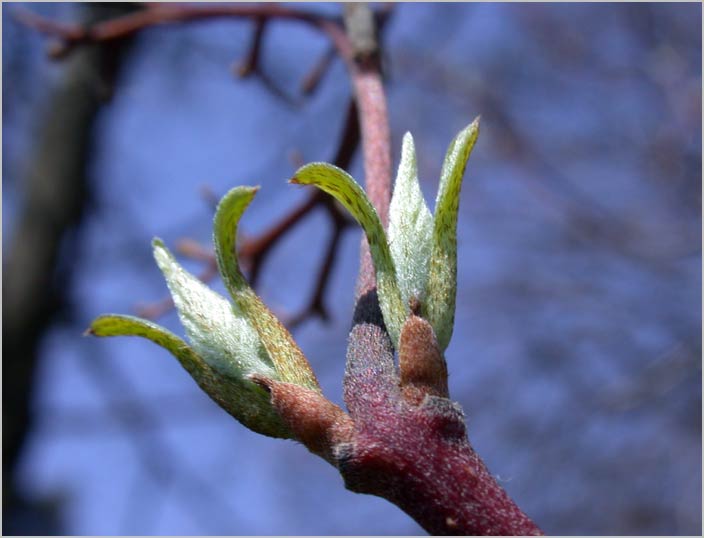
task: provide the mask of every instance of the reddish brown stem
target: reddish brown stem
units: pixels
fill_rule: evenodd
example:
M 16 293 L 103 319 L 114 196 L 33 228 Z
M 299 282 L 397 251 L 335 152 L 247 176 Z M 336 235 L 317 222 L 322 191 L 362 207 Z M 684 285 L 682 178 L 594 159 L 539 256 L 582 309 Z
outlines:
M 467 440 L 462 410 L 448 399 L 430 396 L 420 405 L 416 406 L 395 398 L 372 397 L 373 407 L 365 404 L 353 416 L 356 432 L 355 441 L 338 451 L 339 467 L 348 488 L 355 492 L 379 495 L 394 503 L 410 515 L 427 531 L 433 535 L 538 535 L 542 532 L 517 506 L 495 480 Z
M 384 226 L 388 225 L 388 214 L 391 192 L 391 169 L 390 134 L 385 94 L 380 72 L 367 68 L 357 68 L 353 73 L 353 79 L 359 112 L 364 160 L 364 167 L 367 195 L 375 208 Z
M 363 150 L 366 193 L 385 227 L 388 223 L 388 214 L 391 192 L 390 134 L 385 94 L 381 74 L 380 56 L 377 43 L 376 27 L 373 14 L 366 4 L 345 4 L 345 25 L 351 49 L 351 60 L 347 61 L 358 110 Z M 360 258 L 360 270 L 357 284 L 356 297 L 360 298 L 375 288 L 376 284 L 375 272 L 366 238 L 362 238 Z

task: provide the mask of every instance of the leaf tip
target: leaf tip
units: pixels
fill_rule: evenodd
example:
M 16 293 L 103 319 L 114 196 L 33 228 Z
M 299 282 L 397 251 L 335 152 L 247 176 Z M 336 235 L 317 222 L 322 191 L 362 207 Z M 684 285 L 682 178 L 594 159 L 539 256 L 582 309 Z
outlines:
M 244 200 L 244 209 L 253 199 L 260 189 L 260 186 L 236 186 L 229 190 L 223 197 L 218 205 L 218 210 L 216 210 L 216 215 L 220 213 L 219 209 L 223 207 L 227 207 L 232 204 L 237 204 L 240 200 Z
M 154 237 L 152 240 L 152 246 L 154 250 L 158 249 L 158 248 L 162 249 L 166 249 L 166 246 L 162 239 L 158 237 Z
M 91 321 L 90 326 L 83 331 L 82 335 L 83 337 L 94 336 L 99 337 L 104 335 L 100 331 L 100 322 L 105 319 L 106 315 L 100 315 Z
M 480 127 L 481 119 L 481 115 L 479 115 L 465 128 L 465 132 L 466 132 L 472 137 L 477 137 Z
M 174 257 L 165 244 L 164 241 L 157 237 L 152 240 L 152 253 L 155 260 L 159 268 L 164 272 L 166 267 L 172 262 L 176 262 L 175 261 Z

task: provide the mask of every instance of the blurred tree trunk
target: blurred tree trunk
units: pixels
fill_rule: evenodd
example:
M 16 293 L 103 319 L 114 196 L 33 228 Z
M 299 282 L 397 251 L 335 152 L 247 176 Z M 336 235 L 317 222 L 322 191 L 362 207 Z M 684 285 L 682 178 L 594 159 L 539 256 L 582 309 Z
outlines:
M 44 334 L 63 309 L 64 299 L 69 289 L 73 263 L 70 246 L 76 242 L 81 219 L 89 200 L 90 183 L 88 173 L 99 114 L 109 99 L 124 62 L 129 43 L 123 41 L 105 46 L 83 46 L 72 52 L 59 81 L 49 97 L 29 158 L 25 176 L 20 179 L 21 203 L 3 263 L 3 489 L 4 534 L 63 534 L 57 522 L 22 495 L 18 488 L 16 470 L 33 424 L 32 408 L 40 345 Z M 89 23 L 123 14 L 134 9 L 131 4 L 86 4 L 80 6 L 82 21 Z

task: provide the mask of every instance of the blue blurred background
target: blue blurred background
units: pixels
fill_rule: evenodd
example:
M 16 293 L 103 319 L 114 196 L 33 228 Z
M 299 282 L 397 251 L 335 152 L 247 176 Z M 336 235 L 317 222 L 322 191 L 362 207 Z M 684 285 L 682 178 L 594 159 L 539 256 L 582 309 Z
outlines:
M 470 441 L 511 496 L 549 534 L 701 534 L 701 493 L 701 4 L 397 4 L 383 33 L 395 164 L 404 131 L 414 133 L 423 190 L 433 200 L 444 151 L 456 132 L 481 113 L 483 129 L 468 166 L 460 209 L 458 302 L 454 338 L 447 351 L 451 393 L 467 412 Z M 247 54 L 254 23 L 224 20 L 153 28 L 141 33 L 121 57 L 109 100 L 84 108 L 65 105 L 66 88 L 82 76 L 83 51 L 59 63 L 47 59 L 45 38 L 13 19 L 14 5 L 2 4 L 3 20 L 3 533 L 130 534 L 423 534 L 413 521 L 384 499 L 348 493 L 335 469 L 296 444 L 253 435 L 210 401 L 168 353 L 144 340 L 81 338 L 92 317 L 105 312 L 129 313 L 166 297 L 166 286 L 151 257 L 150 240 L 159 235 L 172 249 L 184 237 L 210 247 L 212 204 L 205 192 L 219 196 L 236 184 L 263 186 L 243 220 L 243 234 L 256 236 L 306 198 L 308 192 L 285 184 L 299 161 L 332 160 L 351 91 L 342 61 L 335 60 L 314 95 L 303 98 L 298 85 L 329 46 L 322 35 L 295 23 L 273 22 L 265 35 L 261 67 L 287 98 L 275 95 L 256 77 L 238 81 L 231 68 Z M 333 319 L 305 321 L 294 332 L 330 399 L 341 404 L 341 383 L 358 259 L 359 230 L 343 235 L 326 301 Z M 267 304 L 284 317 L 299 310 L 308 299 L 330 230 L 320 209 L 298 225 L 268 257 L 257 288 Z M 86 178 L 51 258 L 41 240 L 27 240 L 22 229 L 40 221 L 76 187 L 52 179 L 38 206 L 32 190 L 56 170 L 43 160 L 63 164 L 72 157 L 85 165 Z M 24 7 L 64 23 L 81 20 L 92 8 L 67 4 L 28 4 Z M 78 123 L 47 149 L 48 135 L 74 122 L 93 123 L 87 138 Z M 298 8 L 338 13 L 338 5 L 298 4 Z M 158 321 L 181 334 L 174 311 Z M 44 280 L 22 281 L 45 262 Z M 183 259 L 187 268 L 200 273 L 204 264 Z M 350 172 L 363 179 L 359 157 Z

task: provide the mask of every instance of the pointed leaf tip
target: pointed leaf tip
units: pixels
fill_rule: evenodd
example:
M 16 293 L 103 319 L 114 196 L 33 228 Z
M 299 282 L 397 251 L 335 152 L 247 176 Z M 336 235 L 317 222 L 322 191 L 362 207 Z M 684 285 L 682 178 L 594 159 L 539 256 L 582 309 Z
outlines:
M 432 247 L 427 288 L 427 299 L 422 309 L 423 317 L 430 322 L 436 334 L 440 347 L 443 351 L 449 343 L 453 330 L 456 296 L 457 252 L 457 223 L 461 185 L 467 161 L 476 141 L 479 130 L 479 116 L 453 139 L 448 149 L 442 168 L 434 218 Z

